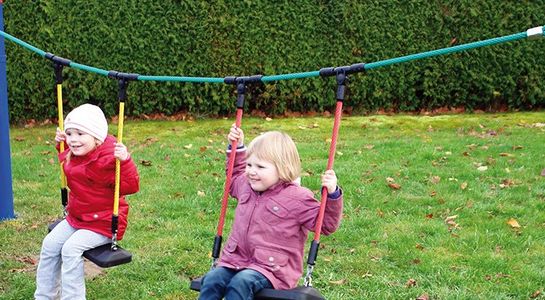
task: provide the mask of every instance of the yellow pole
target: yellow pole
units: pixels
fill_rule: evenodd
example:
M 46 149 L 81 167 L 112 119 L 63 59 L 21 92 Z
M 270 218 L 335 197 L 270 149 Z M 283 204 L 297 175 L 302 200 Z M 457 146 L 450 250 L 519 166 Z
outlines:
M 114 202 L 113 214 L 118 217 L 119 202 L 119 198 L 120 176 L 120 163 L 119 159 L 116 159 L 115 181 Z M 124 114 L 124 102 L 120 102 L 119 105 L 118 128 L 117 141 L 118 143 L 122 143 L 123 126 Z
M 62 84 L 57 84 L 57 94 L 58 116 L 58 125 L 60 130 L 64 132 L 63 110 L 62 89 Z M 63 162 L 62 164 L 61 162 L 60 167 L 61 173 L 60 171 L 61 187 L 63 189 L 65 189 L 67 185 L 66 181 L 66 177 L 63 168 Z M 61 143 L 60 144 L 60 153 L 64 152 L 64 142 L 63 142 Z

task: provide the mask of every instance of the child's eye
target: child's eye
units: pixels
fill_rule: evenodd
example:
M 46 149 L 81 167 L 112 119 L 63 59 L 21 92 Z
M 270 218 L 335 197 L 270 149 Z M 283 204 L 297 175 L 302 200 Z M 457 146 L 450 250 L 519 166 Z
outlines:
M 247 167 L 251 167 L 253 166 L 249 163 L 248 162 Z

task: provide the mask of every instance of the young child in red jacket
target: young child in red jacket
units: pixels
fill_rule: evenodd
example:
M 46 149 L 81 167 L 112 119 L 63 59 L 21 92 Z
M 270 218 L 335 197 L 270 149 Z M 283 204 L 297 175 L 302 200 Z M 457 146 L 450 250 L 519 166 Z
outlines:
M 82 255 L 84 251 L 111 242 L 111 221 L 113 209 L 116 158 L 121 162 L 120 178 L 119 225 L 117 239 L 121 241 L 127 225 L 128 205 L 124 195 L 136 193 L 139 189 L 139 175 L 136 167 L 124 145 L 116 142 L 116 138 L 108 134 L 108 125 L 102 110 L 95 105 L 84 104 L 71 111 L 65 119 L 65 132 L 58 130 L 55 139 L 59 150 L 59 143 L 65 143 L 67 150 L 59 154 L 59 159 L 62 164 L 70 192 L 67 208 L 68 215 L 43 240 L 36 280 L 37 287 L 34 295 L 35 299 L 69 299 L 85 299 L 85 288 L 84 267 Z
M 295 144 L 287 134 L 276 131 L 268 132 L 254 139 L 247 149 L 243 146 L 243 133 L 241 129 L 232 127 L 228 136 L 229 143 L 236 141 L 242 146 L 232 150 L 237 152 L 230 191 L 231 195 L 238 200 L 234 221 L 230 236 L 222 252 L 218 266 L 205 275 L 202 282 L 199 299 L 250 299 L 263 288 L 288 289 L 295 287 L 302 274 L 304 247 L 309 232 L 314 230 L 320 206 L 319 202 L 315 200 L 313 193 L 295 182 L 300 175 L 300 159 Z M 338 228 L 341 219 L 343 203 L 342 193 L 337 184 L 337 178 L 333 170 L 328 170 L 322 177 L 322 186 L 327 188 L 328 196 L 322 230 L 326 236 Z

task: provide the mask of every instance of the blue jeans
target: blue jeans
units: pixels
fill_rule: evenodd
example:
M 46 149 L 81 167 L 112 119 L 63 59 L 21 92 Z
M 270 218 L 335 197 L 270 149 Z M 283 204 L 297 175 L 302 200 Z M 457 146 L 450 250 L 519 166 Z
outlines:
M 199 298 L 201 300 L 212 300 L 225 298 L 225 300 L 244 300 L 253 299 L 255 294 L 265 288 L 270 288 L 273 286 L 266 277 L 257 271 L 250 269 L 236 270 L 223 267 L 216 267 L 216 268 L 207 273 L 203 279 L 202 282 Z

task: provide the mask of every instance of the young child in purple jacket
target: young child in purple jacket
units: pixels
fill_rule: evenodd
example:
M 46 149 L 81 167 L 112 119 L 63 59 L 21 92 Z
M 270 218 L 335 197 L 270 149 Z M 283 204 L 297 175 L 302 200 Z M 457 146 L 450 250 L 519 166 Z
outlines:
M 229 143 L 237 141 L 238 147 L 230 190 L 230 194 L 238 200 L 234 221 L 230 236 L 223 250 L 217 267 L 210 271 L 203 279 L 199 299 L 250 299 L 263 288 L 288 289 L 295 287 L 302 274 L 304 248 L 309 232 L 314 230 L 320 206 L 311 191 L 294 182 L 300 177 L 300 158 L 294 142 L 287 134 L 276 131 L 267 132 L 254 139 L 247 148 L 243 144 L 243 131 L 233 125 L 228 136 Z M 327 187 L 328 197 L 321 233 L 327 235 L 337 230 L 341 219 L 343 203 L 342 193 L 337 184 L 337 178 L 333 170 L 327 170 L 322 177 L 322 186 Z

